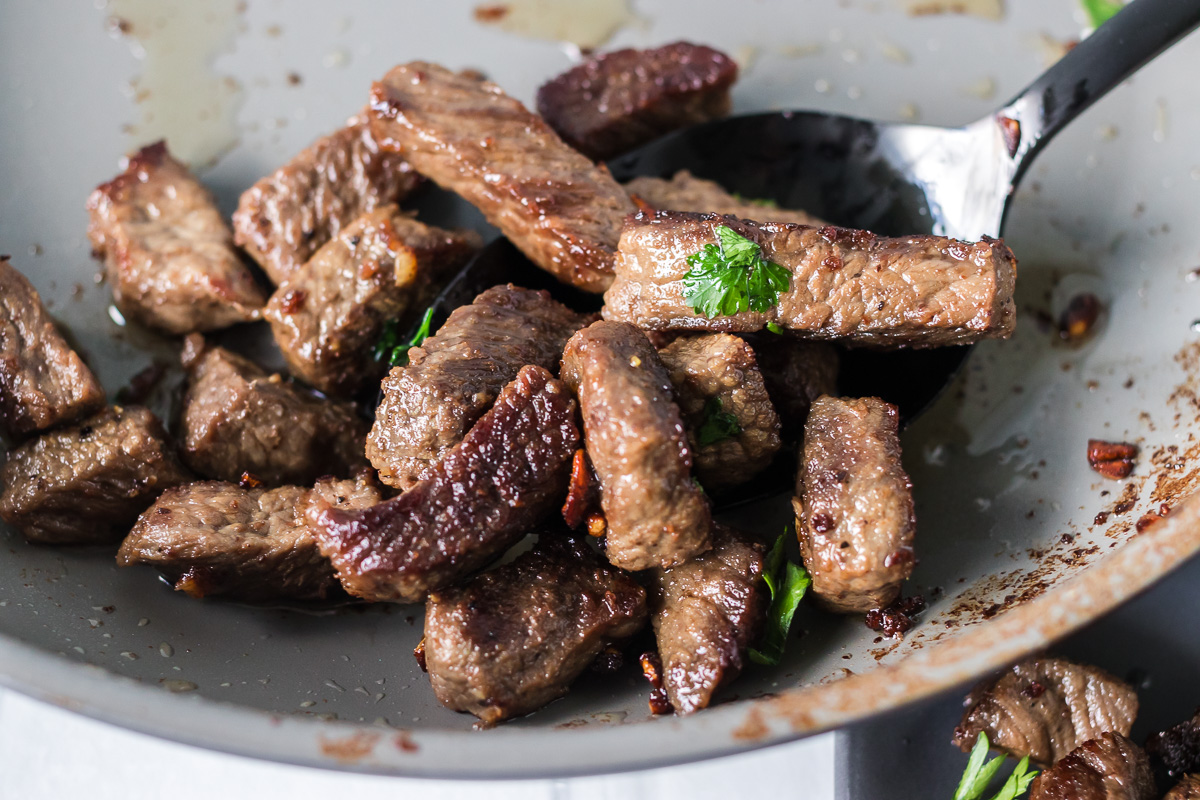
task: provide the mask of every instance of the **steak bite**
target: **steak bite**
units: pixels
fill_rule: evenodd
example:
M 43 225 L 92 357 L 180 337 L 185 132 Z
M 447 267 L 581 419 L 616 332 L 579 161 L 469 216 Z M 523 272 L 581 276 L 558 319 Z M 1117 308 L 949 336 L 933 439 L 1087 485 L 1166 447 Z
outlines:
M 264 312 L 292 373 L 325 393 L 351 396 L 370 378 L 379 379 L 381 370 L 372 353 L 388 322 L 411 323 L 446 279 L 463 265 L 481 244 L 478 235 L 472 232 L 452 232 L 425 225 L 390 204 L 366 213 L 348 225 L 278 286 Z
M 270 374 L 245 358 L 220 347 L 206 345 L 202 337 L 194 335 L 186 340 L 182 360 L 189 374 L 181 421 L 183 461 L 199 474 L 214 479 L 237 483 L 246 472 L 268 485 L 307 484 L 326 474 L 345 476 L 367 465 L 363 453 L 367 424 L 358 417 L 353 404 L 331 401 L 305 390 L 275 374 Z
M 463 586 L 432 592 L 426 607 L 425 658 L 435 696 L 448 708 L 473 714 L 488 724 L 532 712 L 566 693 L 570 685 L 611 642 L 632 636 L 646 623 L 646 592 L 628 575 L 603 563 L 588 547 L 560 533 L 542 535 L 535 549 Z
M 692 481 L 690 452 L 680 413 L 673 399 L 669 373 L 643 332 L 625 323 L 598 322 L 572 336 L 563 355 L 562 378 L 577 393 L 581 407 L 586 448 L 601 485 L 601 505 L 607 522 L 606 555 L 614 565 L 633 571 L 655 567 L 668 568 L 685 562 L 710 548 L 711 515 L 702 490 Z
M 657 352 L 669 372 L 675 398 L 681 412 L 693 456 L 693 472 L 702 485 L 711 490 L 721 489 L 747 482 L 768 465 L 780 447 L 780 421 L 768 395 L 753 352 L 743 339 L 727 334 L 706 334 L 679 338 Z
M 814 403 L 805 426 L 803 449 L 795 500 L 796 528 L 804 563 L 812 578 L 814 594 L 831 610 L 852 613 L 885 607 L 898 597 L 901 583 L 910 576 L 914 565 L 913 546 L 915 523 L 911 483 L 902 466 L 896 407 L 877 398 L 852 399 L 823 396 Z
M 125 172 L 94 190 L 87 203 L 90 218 L 88 233 L 94 252 L 105 259 L 107 279 L 112 289 L 115 304 L 126 317 L 170 335 L 221 329 L 237 323 L 257 320 L 266 298 L 234 247 L 232 233 L 210 192 L 193 176 L 186 166 L 170 156 L 163 141 L 145 147 L 129 158 Z
M 155 567 L 172 581 L 176 589 L 195 597 L 219 596 L 250 602 L 323 599 L 341 589 L 329 561 L 320 554 L 315 537 L 303 514 L 313 494 L 330 507 L 364 509 L 382 500 L 375 483 L 365 474 L 354 480 L 321 479 L 313 490 L 289 486 L 269 490 L 213 481 L 193 483 L 168 490 L 142 515 L 117 554 L 119 566 L 145 564 Z
M 1150 763 L 1144 751 L 1123 735 L 1110 732 L 1106 732 L 1083 743 L 1050 768 L 1034 777 L 1030 790 L 1029 800 L 1155 800 L 1158 796 Z
M 767 204 L 743 199 L 728 192 L 716 182 L 696 177 L 686 170 L 681 170 L 670 179 L 640 176 L 624 185 L 626 192 L 637 201 L 658 210 L 693 212 L 730 215 L 743 219 L 765 219 L 772 222 L 824 227 L 825 222 L 803 211 L 777 208 Z
M 148 409 L 134 406 L 110 408 L 80 424 L 50 432 L 9 451 L 0 474 L 0 516 L 32 542 L 48 544 L 100 544 L 119 541 L 140 514 L 161 492 L 192 479 L 177 459 L 160 422 Z
M 648 50 L 625 49 L 596 55 L 541 86 L 537 94 L 537 111 L 565 142 L 593 160 L 605 160 L 628 151 L 676 129 L 724 117 L 732 107 L 729 92 L 738 75 L 738 65 L 725 54 L 712 48 L 681 41 Z
M 1173 788 L 1164 796 L 1163 800 L 1200 800 L 1200 774 L 1186 776 Z
M 0 255 L 0 431 L 13 440 L 72 421 L 100 409 L 105 404 L 105 393 L 91 371 L 61 335 L 30 282 L 9 263 L 8 257 Z
M 954 743 L 966 752 L 973 746 L 980 732 L 985 732 L 992 746 L 1019 758 L 1028 755 L 1033 762 L 1045 765 L 1054 764 L 1081 744 L 1106 732 L 1115 732 L 1127 737 L 1138 709 L 1138 698 L 1132 687 L 1103 670 L 1057 658 L 1039 657 L 1019 663 L 995 678 L 974 688 L 968 696 L 962 722 L 955 732 Z
M 416 62 L 397 66 L 371 88 L 371 130 L 381 147 L 398 150 L 423 174 L 472 203 L 537 265 L 571 285 L 593 292 L 603 292 L 612 280 L 613 262 L 623 217 L 634 210 L 634 205 L 609 173 L 563 143 L 544 121 L 492 83 L 452 72 L 435 64 Z
M 741 671 L 748 648 L 759 636 L 770 603 L 763 577 L 766 566 L 763 546 L 724 526 L 715 526 L 713 548 L 697 558 L 668 570 L 654 570 L 650 585 L 652 617 L 667 695 L 677 714 L 686 715 L 708 706 L 716 690 L 732 681 Z
M 1146 742 L 1146 749 L 1151 756 L 1162 763 L 1174 775 L 1200 771 L 1200 708 L 1193 717 L 1177 725 L 1149 736 Z
M 461 440 L 523 366 L 537 365 L 550 370 L 556 369 L 567 339 L 589 320 L 550 298 L 548 292 L 528 290 L 508 285 L 486 289 L 469 305 L 456 308 L 434 336 L 409 352 L 409 365 L 394 367 L 382 383 L 382 398 L 367 444 L 367 454 L 384 483 L 405 490 L 432 474 L 437 462 Z
M 835 340 L 876 347 L 928 347 L 971 343 L 982 339 L 1010 337 L 1015 325 L 1015 261 L 1010 250 L 1000 241 L 987 239 L 974 244 L 931 235 L 894 238 L 829 226 L 817 228 L 781 223 L 760 223 L 712 214 L 662 211 L 641 212 L 628 218 L 621 235 L 615 280 L 605 295 L 604 318 L 628 322 L 651 330 L 759 331 L 772 322 L 808 339 Z M 717 242 L 715 228 L 726 226 L 762 247 L 762 256 L 790 273 L 789 287 L 779 295 L 778 303 L 763 312 L 750 311 L 710 318 L 692 308 L 684 296 L 684 277 L 691 268 L 686 258 Z
M 383 205 L 400 202 L 418 187 L 423 180 L 400 154 L 382 151 L 372 138 L 365 111 L 332 134 L 321 138 L 273 173 L 263 178 L 242 194 L 233 221 L 236 243 L 245 249 L 276 284 L 282 283 L 320 248 L 356 218 Z
M 376 601 L 415 602 L 483 567 L 518 541 L 533 525 L 562 502 L 579 436 L 574 420 L 576 405 L 568 390 L 542 367 L 526 366 L 500 394 L 492 408 L 470 429 L 463 440 L 432 468 L 430 476 L 400 496 L 363 511 L 354 512 L 332 508 L 316 499 L 307 516 L 316 527 L 321 550 L 332 562 L 345 589 L 354 596 Z

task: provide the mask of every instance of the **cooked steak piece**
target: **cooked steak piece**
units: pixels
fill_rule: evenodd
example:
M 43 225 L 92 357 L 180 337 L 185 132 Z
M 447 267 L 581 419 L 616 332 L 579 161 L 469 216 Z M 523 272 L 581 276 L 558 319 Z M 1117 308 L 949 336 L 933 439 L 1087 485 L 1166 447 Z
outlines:
M 694 212 L 730 215 L 744 219 L 761 219 L 773 222 L 824 227 L 827 223 L 801 210 L 781 209 L 768 204 L 743 199 L 728 192 L 716 182 L 696 177 L 686 170 L 681 170 L 670 179 L 647 177 L 639 177 L 625 184 L 625 190 L 632 197 L 657 210 Z
M 488 724 L 531 712 L 559 697 L 609 643 L 632 636 L 646 623 L 646 593 L 631 577 L 603 563 L 584 545 L 558 532 L 542 535 L 535 549 L 465 585 L 433 592 L 426 607 L 425 658 L 435 696 L 448 708 L 473 714 Z
M 90 217 L 88 236 L 95 253 L 105 259 L 107 277 L 116 305 L 127 318 L 169 334 L 210 331 L 258 319 L 266 296 L 234 248 L 232 233 L 210 192 L 193 176 L 186 166 L 170 156 L 163 141 L 145 147 L 130 158 L 124 172 L 96 189 L 86 202 Z
M 414 62 L 397 66 L 371 88 L 372 133 L 383 148 L 397 149 L 424 175 L 471 202 L 536 264 L 565 282 L 592 292 L 603 292 L 612 280 L 613 262 L 622 220 L 635 206 L 607 171 L 565 145 L 544 121 L 492 83 L 457 74 L 434 64 Z
M 551 299 L 547 292 L 522 289 L 509 284 L 485 290 L 469 305 L 456 308 L 434 336 L 409 352 L 409 365 L 393 368 L 382 384 L 383 395 L 367 444 L 367 454 L 384 483 L 405 490 L 432 474 L 437 463 L 458 443 L 490 406 L 503 387 L 515 378 L 521 367 L 532 364 L 555 371 L 567 339 L 589 320 Z
M 1146 740 L 1146 749 L 1151 756 L 1165 765 L 1172 775 L 1179 775 L 1188 772 L 1200 772 L 1200 709 L 1198 709 L 1192 718 L 1170 728 L 1152 735 Z
M 769 598 L 763 578 L 765 567 L 765 547 L 730 529 L 715 526 L 713 548 L 697 558 L 668 570 L 654 570 L 650 585 L 652 619 L 664 673 L 665 688 L 676 713 L 686 715 L 708 706 L 716 690 L 732 681 L 741 671 L 748 648 L 759 636 L 769 604 Z
M 382 501 L 380 492 L 367 473 L 354 480 L 321 479 L 313 490 L 290 486 L 273 489 L 247 488 L 224 482 L 197 482 L 167 490 L 150 509 L 143 513 L 118 552 L 117 562 L 121 567 L 144 563 L 158 569 L 173 582 L 176 589 L 195 597 L 219 596 L 250 602 L 323 599 L 341 589 L 329 561 L 320 554 L 315 537 L 303 515 L 313 493 L 319 495 L 319 502 L 336 508 L 363 509 Z
M 316 526 L 322 552 L 331 560 L 342 584 L 350 594 L 375 601 L 416 602 L 483 567 L 518 541 L 533 525 L 562 502 L 579 436 L 574 420 L 576 405 L 568 390 L 542 367 L 526 366 L 500 394 L 492 408 L 470 429 L 463 441 L 436 464 L 429 477 L 400 496 L 366 510 L 354 512 L 331 508 L 316 499 L 307 516 Z
M 745 483 L 769 465 L 780 446 L 780 421 L 769 397 L 753 351 L 743 340 L 728 334 L 704 334 L 679 338 L 657 352 L 669 372 L 675 398 L 681 411 L 693 459 L 693 472 L 702 485 L 711 491 Z
M 913 544 L 915 521 L 911 482 L 901 463 L 897 408 L 877 398 L 852 399 L 823 396 L 814 403 L 805 426 L 802 456 L 795 500 L 796 528 L 804 563 L 811 576 L 814 595 L 833 611 L 856 613 L 887 606 L 898 596 L 901 583 L 910 576 L 914 565 Z
M 1155 782 L 1148 758 L 1143 750 L 1123 735 L 1106 732 L 1096 738 L 1086 741 L 1053 766 L 1035 777 L 1030 788 L 1029 800 L 1154 800 L 1158 797 Z
M 465 263 L 481 243 L 475 232 L 452 232 L 425 225 L 390 204 L 366 213 L 348 225 L 278 286 L 264 312 L 292 373 L 326 393 L 350 396 L 373 377 L 377 382 L 383 371 L 371 354 L 389 321 L 397 320 L 404 328 L 413 323 L 446 279 Z
M 595 161 L 619 155 L 676 129 L 727 116 L 731 106 L 729 92 L 738 75 L 738 65 L 725 54 L 712 48 L 681 41 L 648 50 L 625 49 L 596 55 L 541 86 L 537 94 L 538 113 L 571 146 Z
M 32 542 L 51 544 L 100 544 L 119 541 L 140 514 L 161 492 L 192 479 L 177 459 L 159 420 L 146 408 L 110 408 L 80 424 L 50 432 L 9 451 L 0 474 L 0 517 L 24 534 Z
M 1200 774 L 1185 776 L 1171 791 L 1166 794 L 1163 800 L 1200 800 Z
M 105 392 L 88 367 L 64 339 L 49 316 L 37 292 L 25 277 L 11 266 L 7 257 L 0 255 L 0 431 L 13 440 L 69 422 L 104 407 Z
M 189 374 L 181 422 L 183 460 L 196 472 L 208 478 L 237 483 L 246 472 L 270 486 L 311 483 L 324 474 L 346 476 L 367 465 L 363 452 L 367 423 L 358 417 L 353 404 L 334 402 L 304 390 L 276 374 L 269 374 L 248 360 L 221 347 L 208 346 L 198 334 L 186 339 L 182 361 Z
M 678 566 L 710 548 L 710 510 L 702 491 L 691 479 L 691 455 L 678 406 L 673 399 L 669 373 L 643 332 L 625 323 L 598 322 L 576 333 L 568 342 L 563 356 L 562 377 L 579 396 L 584 428 L 585 445 L 601 485 L 601 505 L 607 522 L 606 553 L 612 564 L 630 570 Z
M 382 151 L 372 138 L 365 113 L 351 118 L 342 129 L 319 139 L 269 176 L 262 178 L 242 195 L 233 219 L 236 243 L 247 251 L 277 285 L 285 280 L 347 224 L 378 207 L 403 200 L 417 188 L 423 180 L 400 154 Z
M 655 330 L 759 331 L 773 322 L 809 339 L 836 340 L 877 347 L 927 347 L 960 344 L 1010 336 L 1015 326 L 1015 261 L 1010 250 L 996 239 L 970 243 L 934 236 L 891 238 L 829 226 L 819 228 L 780 223 L 758 223 L 727 216 L 670 211 L 640 212 L 627 218 L 621 235 L 615 281 L 605 295 L 604 317 Z M 767 312 L 747 311 L 730 316 L 705 317 L 684 299 L 684 277 L 691 268 L 685 259 L 717 241 L 715 227 L 726 226 L 761 246 L 763 256 L 790 272 L 790 286 Z
M 1056 658 L 1037 657 L 1019 663 L 996 678 L 978 685 L 968 696 L 962 724 L 956 729 L 954 742 L 965 752 L 973 746 L 980 732 L 986 732 L 992 745 L 1019 758 L 1028 755 L 1032 761 L 1044 765 L 1054 764 L 1084 742 L 1106 732 L 1128 735 L 1138 708 L 1137 696 L 1132 687 L 1101 669 Z
M 812 403 L 822 395 L 836 395 L 840 360 L 838 349 L 833 345 L 823 342 L 810 342 L 768 333 L 744 335 L 753 348 L 769 396 L 780 418 L 783 438 L 788 441 L 799 441 Z

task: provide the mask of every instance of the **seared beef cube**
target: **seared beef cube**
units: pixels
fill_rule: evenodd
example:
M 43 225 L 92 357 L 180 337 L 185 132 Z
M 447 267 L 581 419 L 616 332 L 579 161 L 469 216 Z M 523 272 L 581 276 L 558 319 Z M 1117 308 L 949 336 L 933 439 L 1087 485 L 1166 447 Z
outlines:
M 715 526 L 713 548 L 697 558 L 668 570 L 654 571 L 650 586 L 652 618 L 663 670 L 663 682 L 675 712 L 685 716 L 708 706 L 716 690 L 734 680 L 742 669 L 747 650 L 760 634 L 769 603 L 769 598 L 763 576 L 765 565 L 764 546 L 728 528 Z
M 630 570 L 678 566 L 710 547 L 710 510 L 702 491 L 691 479 L 691 455 L 678 406 L 673 399 L 669 374 L 643 332 L 629 324 L 600 321 L 573 335 L 563 355 L 562 378 L 579 395 L 586 448 L 601 485 L 601 504 L 607 524 L 606 553 L 612 564 Z
M 536 264 L 563 281 L 588 291 L 603 292 L 612 280 L 612 264 L 623 217 L 635 209 L 632 202 L 607 171 L 564 144 L 547 124 L 494 84 L 452 72 L 434 64 L 415 62 L 395 67 L 371 89 L 372 132 L 380 146 L 402 152 L 418 171 L 477 206 L 487 218 Z
M 1200 771 L 1200 708 L 1192 718 L 1170 728 L 1152 735 L 1146 740 L 1146 749 L 1151 756 L 1162 763 L 1174 776 L 1189 772 Z
M 276 489 L 248 488 L 225 482 L 198 482 L 171 489 L 142 515 L 118 552 L 117 561 L 120 566 L 143 564 L 155 567 L 172 581 L 176 589 L 195 597 L 219 596 L 249 602 L 323 599 L 341 589 L 329 561 L 320 554 L 315 537 L 303 514 L 314 492 L 322 504 L 345 509 L 364 509 L 381 501 L 380 492 L 368 476 L 353 480 L 321 479 L 313 490 L 287 485 Z
M 1107 732 L 1082 744 L 1049 769 L 1037 775 L 1030 786 L 1030 800 L 1154 800 L 1158 797 L 1155 782 L 1148 758 L 1143 750 L 1123 735 Z
M 725 488 L 747 482 L 769 465 L 780 446 L 780 421 L 768 395 L 753 352 L 743 340 L 728 334 L 707 334 L 680 338 L 657 352 L 669 372 L 675 398 L 681 411 L 692 453 L 693 472 L 702 485 L 711 490 Z
M 381 151 L 372 137 L 365 114 L 350 118 L 344 128 L 319 139 L 269 176 L 262 178 L 242 195 L 233 218 L 236 243 L 247 251 L 277 285 L 303 265 L 314 253 L 356 218 L 381 206 L 401 201 L 420 185 L 422 179 L 400 154 Z
M 104 391 L 90 370 L 59 333 L 36 291 L 26 278 L 10 265 L 7 257 L 0 256 L 0 431 L 15 439 L 71 421 L 102 408 L 105 402 Z
M 1062 659 L 1039 657 L 1021 662 L 992 680 L 983 682 L 969 693 L 962 723 L 956 730 L 954 742 L 965 752 L 972 748 L 980 732 L 985 732 L 992 746 L 1020 758 L 1028 755 L 1032 761 L 1044 765 L 1054 764 L 1081 744 L 1106 732 L 1115 732 L 1127 737 L 1138 709 L 1137 696 L 1131 686 L 1102 670 Z
M 790 441 L 799 441 L 812 404 L 820 395 L 836 395 L 840 359 L 837 347 L 824 342 L 813 342 L 767 333 L 744 335 L 752 347 L 770 398 L 780 418 L 783 439 Z
M 303 389 L 275 374 L 269 374 L 248 360 L 221 347 L 208 347 L 198 334 L 187 339 L 182 360 L 189 373 L 182 417 L 183 459 L 193 470 L 208 478 L 236 483 L 247 473 L 270 486 L 310 483 L 326 473 L 344 477 L 367 465 L 363 450 L 367 426 L 350 403 L 333 402 Z
M 814 594 L 828 608 L 845 613 L 864 612 L 889 605 L 899 595 L 901 583 L 910 576 L 914 565 L 913 546 L 915 521 L 911 482 L 902 466 L 896 407 L 877 398 L 852 399 L 823 396 L 814 403 L 805 427 L 802 457 L 795 499 L 796 529 L 805 566 L 812 577 Z
M 579 436 L 574 420 L 576 405 L 568 390 L 541 367 L 527 366 L 505 387 L 492 407 L 433 469 L 429 477 L 398 497 L 358 513 L 340 510 L 315 501 L 307 516 L 315 524 L 322 552 L 331 560 L 344 588 L 352 595 L 375 601 L 416 602 L 482 568 L 518 541 L 533 525 L 562 502 Z
M 536 96 L 539 115 L 570 145 L 593 160 L 610 159 L 673 130 L 727 116 L 731 105 L 729 92 L 738 75 L 738 67 L 730 57 L 712 48 L 682 41 L 647 50 L 624 49 L 594 56 L 543 85 Z
M 647 616 L 645 591 L 629 576 L 604 564 L 585 546 L 562 535 L 543 534 L 535 550 L 460 587 L 433 592 L 426 607 L 425 660 L 435 694 L 443 706 L 470 713 L 489 724 L 534 711 L 566 693 L 569 686 L 609 643 L 634 635 L 644 624 Z
M 125 172 L 94 190 L 87 204 L 90 217 L 88 235 L 95 253 L 105 259 L 107 276 L 116 305 L 127 318 L 169 334 L 210 331 L 258 319 L 266 297 L 233 246 L 233 235 L 210 193 L 183 164 L 171 157 L 163 141 L 146 147 L 130 158 Z
M 808 339 L 836 340 L 882 348 L 943 346 L 1011 336 L 1015 324 L 1015 259 L 1004 243 L 989 238 L 975 244 L 937 236 L 880 237 L 867 232 L 826 226 L 820 228 L 773 222 L 763 223 L 712 214 L 660 211 L 642 212 L 627 218 L 620 240 L 616 279 L 605 295 L 604 318 L 628 322 L 651 330 L 759 331 L 772 322 Z M 779 295 L 778 303 L 763 312 L 749 310 L 729 316 L 706 317 L 684 299 L 684 277 L 692 267 L 685 259 L 717 241 L 716 227 L 725 226 L 761 246 L 762 256 L 789 272 L 790 287 Z
M 510 284 L 485 290 L 471 304 L 455 309 L 439 330 L 420 347 L 409 351 L 409 365 L 393 368 L 382 384 L 382 398 L 367 444 L 367 454 L 384 483 L 405 490 L 432 474 L 437 463 L 457 444 L 525 364 L 556 370 L 565 343 L 588 319 L 551 299 L 548 293 L 517 288 Z
M 1200 775 L 1185 776 L 1166 796 L 1162 800 L 1200 800 Z
M 23 533 L 30 541 L 48 544 L 98 544 L 119 541 L 140 514 L 161 492 L 191 479 L 174 454 L 159 420 L 144 407 L 131 407 L 106 410 L 76 426 L 56 430 L 9 451 L 0 474 L 0 517 Z
M 639 177 L 625 184 L 626 192 L 642 204 L 658 210 L 694 212 L 730 215 L 744 219 L 754 219 L 813 226 L 825 226 L 825 222 L 801 210 L 780 209 L 760 201 L 746 200 L 729 193 L 716 182 L 696 177 L 686 170 L 681 170 L 670 179 L 647 177 Z
M 474 232 L 451 232 L 423 224 L 389 204 L 361 216 L 338 233 L 277 288 L 264 312 L 292 373 L 327 394 L 353 395 L 369 378 L 380 379 L 381 367 L 373 358 L 373 350 L 390 320 L 406 328 L 430 301 L 440 285 L 472 255 L 481 242 Z

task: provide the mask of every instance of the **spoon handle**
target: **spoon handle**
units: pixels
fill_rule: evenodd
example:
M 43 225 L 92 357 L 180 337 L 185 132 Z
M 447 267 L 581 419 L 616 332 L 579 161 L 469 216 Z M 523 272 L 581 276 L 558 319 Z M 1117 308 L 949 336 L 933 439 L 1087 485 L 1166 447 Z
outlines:
M 1001 123 L 1013 162 L 1013 186 L 1018 182 L 1025 168 L 1039 151 L 1059 130 L 1146 63 L 1200 25 L 1200 0 L 1134 0 L 1066 54 L 993 117 Z

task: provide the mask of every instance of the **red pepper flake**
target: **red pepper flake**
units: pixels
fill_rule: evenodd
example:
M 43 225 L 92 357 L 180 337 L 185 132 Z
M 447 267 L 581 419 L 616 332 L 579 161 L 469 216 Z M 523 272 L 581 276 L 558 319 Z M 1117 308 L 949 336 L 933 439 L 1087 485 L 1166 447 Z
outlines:
M 510 10 L 509 6 L 505 5 L 481 5 L 474 8 L 474 16 L 477 21 L 487 23 L 500 21 L 507 16 Z
M 254 489 L 261 488 L 264 484 L 262 480 L 257 476 L 249 472 L 243 472 L 241 477 L 239 480 L 239 486 L 244 489 Z
M 299 289 L 293 289 L 286 292 L 281 299 L 281 309 L 283 313 L 288 315 L 295 314 L 303 309 L 307 298 L 307 292 Z
M 1099 317 L 1102 307 L 1100 300 L 1093 293 L 1082 293 L 1073 297 L 1060 317 L 1058 325 L 1058 333 L 1060 338 L 1066 341 L 1079 341 L 1091 331 Z
M 598 538 L 605 536 L 607 529 L 607 525 L 605 517 L 599 513 L 591 513 L 586 520 L 586 526 L 588 535 Z
M 1135 529 L 1137 533 L 1141 533 L 1147 528 L 1162 519 L 1163 517 L 1154 513 L 1148 513 L 1139 518 L 1135 525 Z
M 868 612 L 866 618 L 866 625 L 873 630 L 879 631 L 889 638 L 899 638 L 914 625 L 912 617 L 917 615 L 926 609 L 926 603 L 922 595 L 915 595 L 911 597 L 898 599 L 886 608 L 876 608 Z
M 1138 446 L 1130 443 L 1112 442 L 1089 438 L 1087 453 L 1088 462 L 1093 470 L 1108 478 L 1116 480 L 1127 478 L 1133 471 L 1139 451 Z
M 657 715 L 672 713 L 674 709 L 670 702 L 663 686 L 661 661 L 657 652 L 647 651 L 640 656 L 640 662 L 644 676 L 653 688 L 649 700 L 649 707 L 652 714 Z
M 1021 127 L 1019 121 L 1009 117 L 1001 116 L 997 118 L 1005 144 L 1007 150 L 1010 158 L 1015 157 L 1021 140 Z
M 818 533 L 826 533 L 834 528 L 834 521 L 830 515 L 825 513 L 819 513 L 814 515 L 811 521 L 811 525 L 813 530 Z
M 424 636 L 419 643 L 414 649 L 413 654 L 421 670 L 426 673 L 428 672 L 426 657 L 426 644 Z
M 584 449 L 577 449 L 574 453 L 567 497 L 562 508 L 562 515 L 568 527 L 575 529 L 588 520 L 598 501 L 598 487 Z
M 1022 690 L 1023 694 L 1032 699 L 1036 699 L 1042 695 L 1046 691 L 1046 687 L 1038 681 L 1034 680 Z

